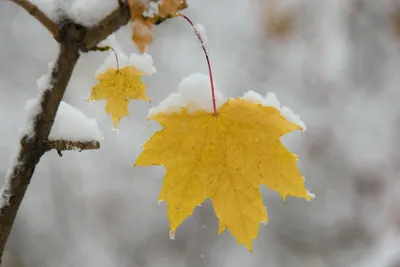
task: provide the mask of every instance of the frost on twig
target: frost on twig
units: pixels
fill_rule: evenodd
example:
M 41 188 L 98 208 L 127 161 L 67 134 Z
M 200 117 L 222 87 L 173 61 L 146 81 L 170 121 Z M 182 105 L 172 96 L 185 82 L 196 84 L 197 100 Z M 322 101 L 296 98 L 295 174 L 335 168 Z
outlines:
M 88 150 L 99 149 L 101 144 L 97 141 L 80 141 L 60 140 L 47 140 L 45 143 L 47 152 L 48 151 L 54 149 L 56 150 L 60 157 L 62 157 L 62 151 L 74 150 L 77 151 L 81 152 L 83 150 Z
M 55 149 L 61 157 L 62 155 L 61 151 L 72 150 L 80 151 L 84 150 L 99 149 L 101 144 L 98 141 L 105 139 L 104 138 L 98 127 L 96 119 L 88 118 L 82 111 L 61 100 L 54 123 L 48 138 L 45 142 L 45 150 L 47 151 Z M 27 113 L 27 120 L 26 127 L 22 130 L 24 134 L 30 137 L 34 136 L 34 127 L 31 125 L 34 120 L 42 111 L 39 98 L 34 98 L 27 101 L 25 105 L 25 109 Z M 37 84 L 39 88 L 39 92 L 47 91 L 51 83 L 50 73 L 44 75 L 38 79 Z M 53 68 L 53 63 L 49 62 L 49 73 Z
M 62 155 L 61 151 L 73 150 L 77 151 L 99 149 L 100 145 L 99 141 L 104 139 L 104 138 L 98 127 L 96 119 L 89 119 L 82 111 L 63 101 L 61 101 L 54 124 L 48 139 L 45 144 L 46 146 L 46 151 L 55 149 L 61 157 Z
M 209 44 L 209 40 L 204 27 L 201 24 L 197 23 L 194 27 L 197 36 L 198 36 L 200 44 L 206 51 L 208 53 L 209 53 L 209 49 L 210 45 Z

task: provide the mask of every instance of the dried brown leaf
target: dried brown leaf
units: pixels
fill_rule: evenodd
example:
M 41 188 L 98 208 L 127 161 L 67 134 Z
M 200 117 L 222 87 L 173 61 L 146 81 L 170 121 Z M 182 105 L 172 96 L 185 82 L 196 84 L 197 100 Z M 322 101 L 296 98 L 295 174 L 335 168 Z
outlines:
M 133 30 L 132 39 L 135 43 L 141 53 L 144 53 L 147 48 L 153 41 L 152 24 L 159 23 L 159 22 L 172 17 L 178 12 L 183 9 L 187 7 L 186 0 L 160 0 L 158 4 L 158 14 L 156 14 L 152 17 L 144 17 L 143 13 L 149 11 L 150 6 L 148 0 L 128 0 L 129 5 L 131 14 L 131 19 Z
M 267 4 L 266 17 L 266 28 L 267 36 L 273 38 L 281 38 L 286 36 L 293 32 L 294 24 L 294 17 L 293 13 L 287 10 L 279 10 L 276 6 L 276 1 L 274 0 Z
M 161 0 L 158 7 L 159 9 L 159 16 L 164 17 L 175 14 L 180 11 L 180 6 L 185 2 L 181 0 Z
M 132 39 L 135 43 L 141 53 L 144 53 L 149 45 L 152 43 L 153 39 L 153 33 L 152 26 L 153 26 L 151 21 L 140 20 L 136 20 L 132 22 L 133 32 Z

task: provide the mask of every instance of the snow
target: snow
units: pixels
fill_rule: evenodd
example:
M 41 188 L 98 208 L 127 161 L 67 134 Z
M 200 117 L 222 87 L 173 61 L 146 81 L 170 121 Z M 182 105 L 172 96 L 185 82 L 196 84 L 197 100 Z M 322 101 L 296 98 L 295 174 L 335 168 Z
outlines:
M 145 11 L 141 14 L 145 17 L 151 17 L 151 19 L 155 15 L 159 13 L 158 4 L 157 2 L 152 2 L 152 1 L 149 3 L 148 10 Z
M 103 140 L 104 138 L 98 127 L 96 119 L 90 119 L 81 111 L 61 100 L 52 129 L 49 136 L 49 139 L 59 139 L 73 141 L 86 141 Z M 48 62 L 48 72 L 40 77 L 37 81 L 37 85 L 40 93 L 38 97 L 27 100 L 25 104 L 26 120 L 25 126 L 21 128 L 20 133 L 21 137 L 26 134 L 30 138 L 32 138 L 34 133 L 33 124 L 35 118 L 41 111 L 41 103 L 42 95 L 46 90 L 50 90 L 49 83 L 50 85 L 50 77 L 54 64 L 53 62 Z
M 151 75 L 156 73 L 156 69 L 153 65 L 153 59 L 151 55 L 144 53 L 145 54 L 140 54 L 132 53 L 130 56 L 129 60 L 129 64 L 135 66 L 135 68 L 143 72 L 147 75 Z
M 304 122 L 302 121 L 301 120 L 299 116 L 292 111 L 292 110 L 285 106 L 281 107 L 280 104 L 279 100 L 277 98 L 275 93 L 269 93 L 264 97 L 263 97 L 259 94 L 253 91 L 249 91 L 243 95 L 242 99 L 268 107 L 273 107 L 279 110 L 282 116 L 290 122 L 300 126 L 302 128 L 302 132 L 306 130 L 306 126 Z
M 41 110 L 40 99 L 38 98 L 34 98 L 29 100 L 25 103 L 26 119 L 25 127 L 24 125 L 20 130 L 20 136 L 26 135 L 29 137 L 27 138 L 32 138 L 34 133 L 33 125 L 34 119 Z
M 199 23 L 196 23 L 195 26 L 195 31 L 198 36 L 200 40 L 200 45 L 205 49 L 208 54 L 209 50 L 209 40 L 204 27 Z
M 66 16 L 75 22 L 89 27 L 96 24 L 108 15 L 118 7 L 118 1 L 114 0 L 66 0 L 61 1 L 59 0 L 30 0 L 35 4 L 52 19 L 56 21 L 59 21 L 61 17 Z
M 281 108 L 280 111 L 283 117 L 284 117 L 289 121 L 302 127 L 302 131 L 304 131 L 306 130 L 306 126 L 304 122 L 300 119 L 299 115 L 295 114 L 292 110 L 285 106 Z
M 104 138 L 98 127 L 96 119 L 92 119 L 87 117 L 83 112 L 69 104 L 63 101 L 60 104 L 54 124 L 48 139 L 60 139 L 74 141 L 82 141 L 103 140 Z
M 315 199 L 316 195 L 313 193 L 307 190 L 308 195 L 311 199 L 311 200 Z
M 42 92 L 48 89 L 49 89 L 50 83 L 51 72 L 53 71 L 54 66 L 54 62 L 52 61 L 51 60 L 48 64 L 48 73 L 42 75 L 37 81 L 37 85 L 39 89 L 40 92 Z
M 104 138 L 98 127 L 96 119 L 92 119 L 87 117 L 83 112 L 67 103 L 61 100 L 57 113 L 52 129 L 49 136 L 49 139 L 69 140 L 70 141 L 84 141 L 103 140 Z M 40 111 L 39 100 L 38 98 L 34 98 L 27 101 L 25 105 L 25 109 L 28 114 L 27 121 L 32 121 L 34 117 Z M 27 131 L 31 133 L 34 131 Z
M 183 107 L 187 107 L 189 112 L 194 112 L 197 110 L 203 110 L 209 112 L 213 111 L 211 88 L 209 77 L 203 74 L 197 73 L 183 79 L 179 85 L 178 89 L 178 93 L 173 93 L 161 102 L 158 106 L 154 107 L 149 110 L 149 115 L 150 115 L 162 112 L 169 113 L 173 112 L 177 112 Z M 216 90 L 215 92 L 216 96 L 216 102 L 218 107 L 224 103 L 225 99 L 223 95 Z
M 153 107 L 149 110 L 149 116 L 152 116 L 158 113 L 169 113 L 178 112 L 183 107 L 188 109 L 188 112 L 194 112 L 198 110 L 201 110 L 209 112 L 213 112 L 213 107 L 210 81 L 207 75 L 196 73 L 184 78 L 179 85 L 178 92 L 172 93 L 157 106 Z M 269 93 L 264 97 L 253 91 L 248 91 L 243 95 L 242 99 L 268 107 L 273 107 L 279 110 L 282 116 L 289 121 L 301 127 L 304 132 L 306 130 L 306 126 L 299 116 L 297 115 L 287 107 L 281 107 L 279 101 L 274 93 Z M 226 101 L 226 97 L 216 90 L 215 90 L 217 109 Z
M 6 172 L 4 183 L 1 189 L 0 190 L 0 208 L 4 207 L 9 205 L 9 201 L 11 196 L 11 178 L 12 172 L 14 168 L 18 168 L 20 164 L 20 162 L 18 158 L 19 152 L 19 148 L 18 146 L 18 150 L 16 150 L 10 159 L 10 160 L 7 171 Z
M 28 139 L 33 137 L 33 126 L 34 118 L 35 118 L 37 114 L 41 112 L 41 108 L 40 101 L 41 97 L 36 97 L 38 98 L 31 99 L 27 101 L 25 105 L 26 117 L 26 121 L 25 126 L 23 126 L 20 130 L 20 138 L 24 135 L 28 135 Z M 51 80 L 50 82 L 51 77 L 51 73 L 53 70 L 54 66 L 54 62 L 52 61 L 48 63 L 48 72 L 42 75 L 36 82 L 39 90 L 40 96 L 47 90 L 51 89 L 50 88 Z
M 134 66 L 137 70 L 141 71 L 146 75 L 152 75 L 156 73 L 156 69 L 153 65 L 153 59 L 151 55 L 145 53 L 141 54 L 132 53 L 129 57 L 124 53 L 121 47 L 117 41 L 115 35 L 110 35 L 107 39 L 100 44 L 100 46 L 107 45 L 113 47 L 118 58 L 118 65 L 120 69 L 127 66 Z M 106 71 L 111 68 L 117 68 L 117 64 L 115 56 L 114 51 L 111 50 L 108 56 L 103 63 L 96 72 L 96 76 Z
M 175 232 L 174 234 L 171 230 L 169 233 L 169 236 L 171 240 L 175 240 Z

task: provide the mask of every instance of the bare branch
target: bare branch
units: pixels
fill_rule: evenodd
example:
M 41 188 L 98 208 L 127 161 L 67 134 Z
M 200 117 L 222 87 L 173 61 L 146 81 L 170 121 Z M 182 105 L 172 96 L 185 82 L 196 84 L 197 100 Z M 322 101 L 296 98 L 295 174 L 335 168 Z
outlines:
M 48 140 L 45 142 L 46 150 L 47 151 L 54 149 L 57 150 L 58 154 L 62 157 L 61 151 L 74 150 L 81 152 L 83 150 L 89 150 L 98 149 L 100 148 L 100 144 L 99 142 L 94 140 L 92 141 L 80 141 L 60 140 Z
M 62 99 L 76 63 L 79 57 L 79 49 L 84 33 L 81 27 L 73 24 L 67 24 L 63 30 L 62 38 L 58 58 L 51 74 L 51 82 L 49 90 L 45 90 L 41 97 L 41 112 L 38 113 L 33 122 L 33 134 L 23 136 L 16 161 L 5 178 L 5 183 L 2 189 L 0 212 L 0 258 L 2 256 L 6 242 L 10 232 L 18 210 L 37 164 L 42 156 L 46 151 L 45 139 L 47 140 L 54 121 L 59 104 Z
M 118 30 L 121 26 L 125 25 L 129 22 L 130 18 L 130 12 L 128 3 L 127 2 L 120 3 L 120 6 L 101 21 L 97 25 L 87 29 L 87 33 L 83 42 L 82 52 L 88 52 L 93 48 L 99 43 L 105 39 L 111 34 Z
M 55 40 L 59 41 L 59 34 L 60 30 L 56 23 L 55 23 L 43 12 L 34 4 L 32 2 L 25 0 L 10 0 L 24 9 L 32 16 L 40 22 L 53 36 Z
M 94 27 L 88 28 L 66 20 L 60 28 L 36 6 L 27 0 L 10 0 L 23 8 L 39 21 L 54 37 L 60 44 L 60 50 L 59 55 L 51 74 L 51 82 L 48 89 L 43 92 L 40 102 L 41 110 L 34 119 L 33 124 L 33 132 L 22 137 L 16 161 L 11 163 L 10 170 L 6 176 L 5 181 L 0 193 L 0 264 L 6 243 L 18 210 L 22 201 L 33 174 L 36 166 L 45 152 L 55 148 L 58 151 L 76 149 L 98 149 L 101 145 L 95 142 L 90 144 L 69 143 L 72 141 L 49 141 L 48 137 L 54 122 L 57 110 L 61 101 L 73 71 L 78 60 L 80 51 L 85 52 L 91 51 L 99 43 L 122 26 L 128 23 L 130 16 L 129 6 L 126 1 L 119 1 L 120 7 L 114 11 Z M 152 21 L 156 24 L 174 16 L 168 16 L 165 18 L 156 18 Z
M 91 51 L 98 44 L 105 39 L 111 34 L 118 30 L 121 26 L 125 25 L 129 22 L 131 13 L 127 1 L 123 2 L 119 2 L 119 7 L 110 14 L 95 26 L 87 29 L 87 33 L 83 42 L 82 51 L 85 52 Z M 172 14 L 164 17 L 157 16 L 150 18 L 142 17 L 144 20 L 149 19 L 156 25 L 160 24 L 166 20 L 174 17 Z M 183 10 L 188 6 L 185 0 L 179 7 L 179 10 Z

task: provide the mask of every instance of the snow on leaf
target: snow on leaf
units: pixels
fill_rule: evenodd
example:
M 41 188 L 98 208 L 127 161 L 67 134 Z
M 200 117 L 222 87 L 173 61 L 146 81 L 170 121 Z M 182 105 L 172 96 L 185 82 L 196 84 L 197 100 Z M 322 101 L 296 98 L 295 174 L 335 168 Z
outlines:
M 159 199 L 167 202 L 168 215 L 172 236 L 184 219 L 192 214 L 194 208 L 210 197 L 216 214 L 219 219 L 219 232 L 228 229 L 240 244 L 244 244 L 251 252 L 252 242 L 257 236 L 260 223 L 266 223 L 268 219 L 259 188 L 263 184 L 279 193 L 282 198 L 292 196 L 311 200 L 312 196 L 304 186 L 304 180 L 296 166 L 297 157 L 285 148 L 280 141 L 280 137 L 294 130 L 302 130 L 302 127 L 286 119 L 276 107 L 262 105 L 268 100 L 252 93 L 257 102 L 243 98 L 229 99 L 219 106 L 217 115 L 208 109 L 193 108 L 193 101 L 182 102 L 183 94 L 174 94 L 173 99 L 167 102 L 171 107 L 151 111 L 149 119 L 159 122 L 164 129 L 157 132 L 144 144 L 142 152 L 134 166 L 143 166 L 162 165 L 166 167 L 166 173 Z M 207 76 L 194 75 L 185 82 L 190 85 L 190 80 L 208 80 Z M 179 109 L 173 108 L 176 104 L 181 105 Z M 180 98 L 180 101 L 172 101 Z
M 88 100 L 91 101 L 106 99 L 106 113 L 111 114 L 113 122 L 113 129 L 116 129 L 118 123 L 122 117 L 129 115 L 128 107 L 130 100 L 135 99 L 150 101 L 146 94 L 146 86 L 141 80 L 141 76 L 154 74 L 157 71 L 153 65 L 153 60 L 151 56 L 147 54 L 131 54 L 129 58 L 121 51 L 116 50 L 119 61 L 119 69 L 116 68 L 116 63 L 115 56 L 112 52 L 96 73 L 96 78 L 99 82 L 93 86 L 91 90 L 91 94 Z
M 156 69 L 153 65 L 153 60 L 151 56 L 145 53 L 143 54 L 131 54 L 129 58 L 121 51 L 116 50 L 117 55 L 119 62 L 119 69 L 116 68 L 117 64 L 115 59 L 115 55 L 112 52 L 96 73 L 96 78 L 99 82 L 93 86 L 91 90 L 91 94 L 88 100 L 91 101 L 106 99 L 106 113 L 111 114 L 113 122 L 113 129 L 116 129 L 116 127 L 121 118 L 129 115 L 128 106 L 131 99 L 138 99 L 150 101 L 146 94 L 146 86 L 141 80 L 141 76 L 145 75 L 149 76 L 155 73 Z M 112 39 L 115 44 L 117 42 L 113 39 Z
M 116 128 L 118 123 L 122 117 L 129 115 L 128 105 L 131 99 L 139 99 L 149 101 L 149 99 L 146 94 L 146 86 L 141 80 L 142 73 L 132 66 L 128 66 L 118 70 L 113 68 L 110 69 L 104 73 L 97 76 L 96 78 L 99 82 L 92 87 L 89 101 L 105 99 L 107 100 L 106 107 L 106 113 L 111 114 L 113 123 L 113 128 Z
M 188 108 L 188 111 L 196 111 L 199 109 L 211 112 L 213 108 L 212 102 L 210 100 L 212 97 L 211 92 L 209 89 L 209 81 L 208 77 L 202 74 L 197 73 L 183 79 L 179 85 L 178 89 L 178 93 L 173 93 L 165 99 L 156 107 L 152 107 L 149 111 L 150 116 L 157 113 L 163 112 L 165 113 L 178 112 L 183 106 Z M 223 104 L 226 100 L 224 96 L 220 92 L 216 91 L 216 101 L 218 107 Z
M 109 53 L 109 55 L 102 64 L 96 72 L 96 76 L 101 74 L 112 68 L 131 66 L 133 66 L 139 71 L 143 72 L 144 75 L 152 75 L 156 73 L 156 69 L 153 65 L 153 59 L 151 55 L 145 53 L 141 54 L 132 53 L 129 57 L 122 50 L 114 35 L 112 35 L 103 42 L 103 44 L 112 46 L 114 50 Z M 116 53 L 118 60 L 118 66 L 117 64 L 116 57 L 114 51 Z

